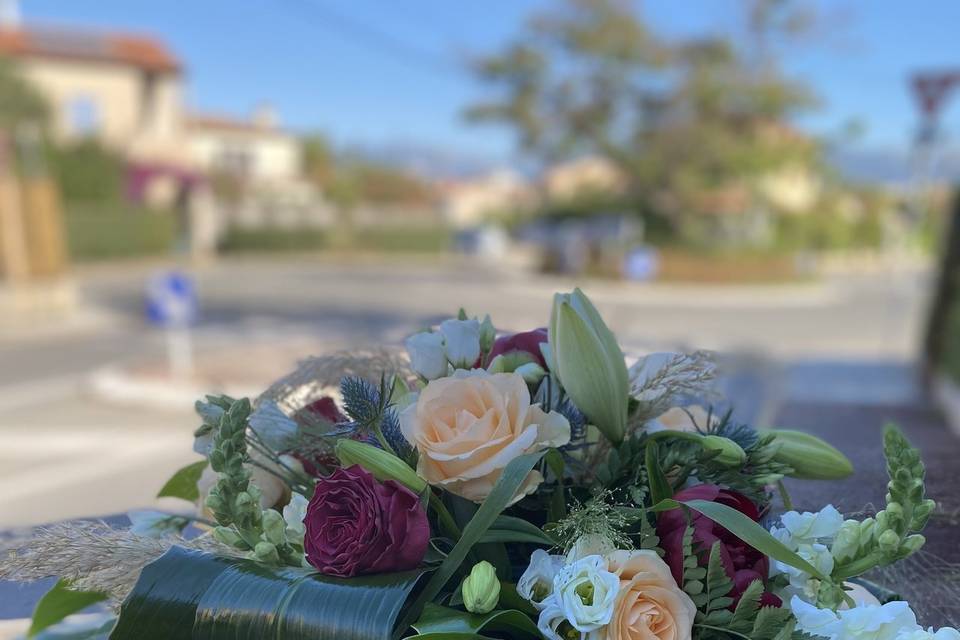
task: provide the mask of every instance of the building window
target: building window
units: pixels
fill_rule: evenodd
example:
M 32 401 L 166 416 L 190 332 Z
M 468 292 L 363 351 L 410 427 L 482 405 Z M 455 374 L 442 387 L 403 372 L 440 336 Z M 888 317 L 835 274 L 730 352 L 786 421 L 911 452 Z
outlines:
M 99 106 L 90 96 L 78 96 L 69 100 L 67 104 L 67 118 L 70 133 L 76 136 L 92 136 L 99 132 L 101 124 Z

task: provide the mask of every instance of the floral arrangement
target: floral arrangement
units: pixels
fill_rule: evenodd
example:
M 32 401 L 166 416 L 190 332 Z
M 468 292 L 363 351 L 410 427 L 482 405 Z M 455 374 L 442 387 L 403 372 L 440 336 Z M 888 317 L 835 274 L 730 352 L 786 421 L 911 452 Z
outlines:
M 196 405 L 202 421 L 194 448 L 203 458 L 176 473 L 159 493 L 195 502 L 195 514 L 134 513 L 129 531 L 116 531 L 94 523 L 44 528 L 3 561 L 0 577 L 28 580 L 57 574 L 60 580 L 38 605 L 30 634 L 41 634 L 65 616 L 100 600 L 110 600 L 115 613 L 82 638 L 354 638 L 614 640 L 815 639 L 960 640 L 957 629 L 923 629 L 907 602 L 886 598 L 859 577 L 907 558 L 925 543 L 921 533 L 936 504 L 924 494 L 924 465 L 897 427 L 887 426 L 883 438 L 889 479 L 885 506 L 871 518 L 846 518 L 830 504 L 815 513 L 792 511 L 783 478 L 830 481 L 850 475 L 853 466 L 838 450 L 812 435 L 784 430 L 758 430 L 691 405 L 710 397 L 714 368 L 708 354 L 649 354 L 630 364 L 590 299 L 578 290 L 555 297 L 548 328 L 499 336 L 490 320 L 459 315 L 407 339 L 406 355 L 384 349 L 311 359 L 292 378 L 280 381 L 254 402 L 213 395 Z M 788 510 L 775 515 L 775 498 Z

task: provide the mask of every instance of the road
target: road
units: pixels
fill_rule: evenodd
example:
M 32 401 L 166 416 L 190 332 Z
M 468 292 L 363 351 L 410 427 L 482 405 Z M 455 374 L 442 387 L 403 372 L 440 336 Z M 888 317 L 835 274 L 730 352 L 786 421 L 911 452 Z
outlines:
M 928 287 L 925 272 L 893 270 L 867 275 L 831 276 L 819 282 L 776 286 L 676 286 L 594 282 L 516 273 L 496 266 L 479 267 L 458 263 L 394 263 L 243 260 L 220 262 L 194 270 L 202 300 L 201 322 L 194 339 L 198 352 L 229 362 L 227 376 L 241 376 L 246 384 L 264 385 L 307 351 L 383 342 L 396 344 L 408 333 L 455 313 L 461 305 L 470 313 L 489 313 L 501 329 L 523 329 L 545 325 L 553 292 L 583 285 L 629 351 L 699 347 L 733 354 L 772 390 L 762 401 L 785 396 L 836 394 L 878 400 L 913 393 L 908 366 L 919 342 Z M 83 310 L 92 311 L 96 321 L 74 324 L 70 318 L 54 318 L 10 329 L 0 336 L 0 516 L 0 527 L 27 525 L 63 518 L 116 512 L 150 503 L 157 488 L 172 471 L 191 460 L 190 439 L 195 422 L 187 400 L 158 407 L 108 401 L 90 391 L 91 373 L 106 367 L 155 366 L 163 361 L 165 339 L 141 320 L 142 289 L 152 267 L 133 264 L 78 271 L 75 281 Z

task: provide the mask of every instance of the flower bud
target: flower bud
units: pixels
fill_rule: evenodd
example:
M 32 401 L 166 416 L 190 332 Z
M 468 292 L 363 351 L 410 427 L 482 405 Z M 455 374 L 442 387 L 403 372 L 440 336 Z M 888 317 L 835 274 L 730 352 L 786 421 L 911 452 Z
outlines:
M 286 540 L 285 532 L 286 528 L 286 523 L 282 515 L 278 512 L 272 509 L 263 510 L 262 519 L 262 524 L 263 534 L 266 540 L 275 545 L 282 545 Z
M 440 331 L 443 336 L 447 360 L 457 369 L 470 369 L 480 356 L 480 325 L 476 319 L 466 320 L 459 320 L 451 319 L 443 321 L 440 325 Z
M 471 613 L 484 614 L 488 613 L 495 608 L 499 600 L 501 586 L 493 566 L 488 561 L 482 561 L 474 565 L 470 573 L 464 580 L 462 584 L 462 597 L 465 608 Z
M 548 333 L 553 362 L 551 368 L 574 403 L 608 440 L 614 443 L 622 442 L 626 430 L 629 383 L 628 374 L 623 354 L 613 334 L 606 325 L 591 302 L 578 288 L 572 294 L 559 294 L 555 296 Z
M 900 538 L 894 530 L 888 529 L 878 537 L 878 544 L 881 550 L 881 551 L 888 552 L 896 550 L 900 542 Z
M 860 547 L 861 526 L 859 522 L 854 520 L 847 520 L 841 526 L 834 538 L 831 548 L 831 553 L 835 559 L 841 562 L 855 557 Z
M 279 564 L 279 554 L 275 545 L 269 542 L 261 541 L 256 544 L 254 551 L 254 556 L 258 561 L 269 564 Z
M 492 360 L 487 368 L 488 373 L 508 373 L 516 371 L 525 364 L 536 363 L 535 358 L 526 352 L 515 351 L 513 352 L 498 355 Z
M 247 548 L 246 544 L 239 535 L 233 528 L 229 527 L 218 526 L 214 528 L 213 533 L 214 537 L 225 544 L 239 549 L 243 549 Z
M 742 466 L 746 459 L 746 455 L 744 451 L 737 443 L 730 439 L 725 437 L 714 435 L 707 435 L 702 438 L 701 443 L 703 449 L 712 452 L 719 451 L 719 455 L 716 455 L 713 460 L 725 467 L 735 468 Z
M 343 438 L 336 441 L 335 452 L 343 467 L 348 467 L 356 464 L 361 466 L 374 476 L 378 481 L 393 480 L 398 482 L 417 494 L 421 494 L 426 490 L 427 484 L 425 480 L 421 478 L 402 460 L 393 454 L 384 450 L 369 444 L 349 439 Z
M 519 367 L 514 371 L 523 377 L 524 381 L 531 385 L 538 385 L 540 382 L 546 374 L 546 372 L 540 365 L 535 362 L 530 362 Z
M 429 381 L 447 375 L 448 369 L 447 357 L 444 346 L 444 338 L 441 334 L 429 332 L 420 332 L 406 339 L 405 346 L 411 361 L 411 368 L 418 374 Z
M 906 537 L 901 545 L 901 551 L 908 555 L 917 552 L 925 543 L 925 537 L 920 534 L 914 534 Z
M 806 479 L 832 480 L 845 478 L 853 472 L 852 464 L 841 452 L 821 439 L 806 433 L 788 430 L 775 430 L 774 435 L 774 442 L 780 446 L 773 459 L 794 468 L 791 477 Z
M 492 350 L 496 337 L 496 331 L 489 314 L 488 313 L 480 324 L 479 335 L 479 342 L 481 351 L 486 354 Z
M 251 494 L 249 491 L 240 492 L 235 499 L 235 508 L 239 511 L 244 509 L 257 502 Z M 254 489 L 254 484 L 249 487 Z

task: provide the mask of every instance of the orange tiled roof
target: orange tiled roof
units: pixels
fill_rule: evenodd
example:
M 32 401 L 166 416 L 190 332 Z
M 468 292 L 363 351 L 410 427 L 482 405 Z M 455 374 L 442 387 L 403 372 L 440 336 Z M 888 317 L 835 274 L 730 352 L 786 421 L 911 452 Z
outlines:
M 154 72 L 179 72 L 181 67 L 179 62 L 161 42 L 150 37 L 121 33 L 97 33 L 64 29 L 38 29 L 34 28 L 18 29 L 0 28 L 0 56 L 23 57 L 48 57 L 75 60 L 99 61 L 130 65 Z

